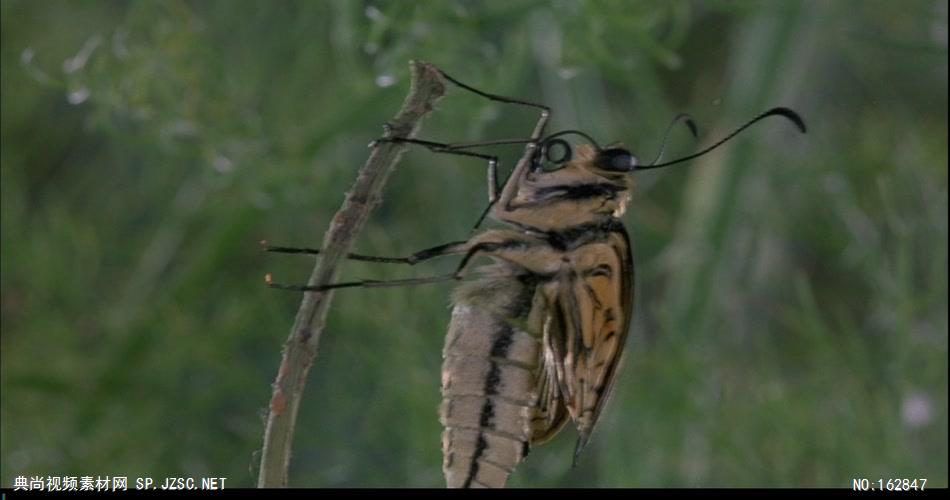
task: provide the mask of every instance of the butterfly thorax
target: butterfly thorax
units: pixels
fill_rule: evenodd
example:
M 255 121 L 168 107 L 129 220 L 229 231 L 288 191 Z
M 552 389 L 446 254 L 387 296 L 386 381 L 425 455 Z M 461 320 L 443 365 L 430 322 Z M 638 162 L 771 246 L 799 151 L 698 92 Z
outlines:
M 492 208 L 492 218 L 528 230 L 539 232 L 561 231 L 567 228 L 595 224 L 622 216 L 629 198 L 631 177 L 625 173 L 607 172 L 596 167 L 593 160 L 596 153 L 589 149 L 579 148 L 577 158 L 564 164 L 555 170 L 537 170 L 529 173 L 522 182 L 519 191 L 512 201 L 506 205 L 499 203 Z

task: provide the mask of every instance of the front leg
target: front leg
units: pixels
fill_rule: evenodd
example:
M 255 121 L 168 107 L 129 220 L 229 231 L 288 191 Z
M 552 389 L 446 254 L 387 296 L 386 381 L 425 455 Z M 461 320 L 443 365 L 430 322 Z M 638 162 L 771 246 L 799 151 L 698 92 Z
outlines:
M 550 108 L 545 105 L 490 93 L 477 89 L 458 80 L 440 70 L 443 77 L 460 88 L 492 101 L 534 108 L 540 110 L 540 116 L 533 132 L 528 140 L 510 141 L 494 141 L 490 143 L 485 143 L 481 145 L 527 143 L 525 151 L 512 173 L 499 193 L 497 186 L 497 171 L 489 173 L 489 205 L 476 227 L 477 228 L 484 216 L 497 205 L 496 201 L 501 201 L 503 211 L 512 211 L 511 202 L 516 196 L 520 188 L 521 183 L 530 170 L 532 164 L 551 112 Z M 473 144 L 466 147 L 475 147 Z
M 378 143 L 383 142 L 420 145 L 435 153 L 480 158 L 488 161 L 488 168 L 487 172 L 489 205 L 494 204 L 499 194 L 499 187 L 497 181 L 499 160 L 497 156 L 472 152 L 465 149 L 493 145 L 523 143 L 525 140 L 512 140 L 492 141 L 475 143 L 453 144 L 441 143 L 425 140 L 395 137 L 382 137 L 370 143 L 371 147 Z
M 544 108 L 538 121 L 522 156 L 519 160 L 502 189 L 498 200 L 500 203 L 495 206 L 499 206 L 506 212 L 511 212 L 516 208 L 512 206 L 512 201 L 516 198 L 521 188 L 522 183 L 525 179 L 535 161 L 540 145 L 540 141 L 550 115 L 550 110 Z

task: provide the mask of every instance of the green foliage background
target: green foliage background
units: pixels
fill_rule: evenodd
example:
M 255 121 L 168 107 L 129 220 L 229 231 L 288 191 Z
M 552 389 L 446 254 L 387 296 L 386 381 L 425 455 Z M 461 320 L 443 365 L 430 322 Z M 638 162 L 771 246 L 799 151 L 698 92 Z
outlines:
M 431 61 L 465 82 L 493 92 L 546 102 L 555 109 L 553 127 L 582 128 L 604 142 L 621 140 L 647 160 L 655 154 L 667 122 L 680 110 L 694 114 L 706 145 L 763 109 L 781 104 L 801 111 L 811 128 L 807 136 L 772 118 L 717 152 L 688 164 L 637 175 L 638 187 L 627 216 L 638 266 L 636 319 L 622 377 L 579 468 L 570 468 L 573 431 L 536 450 L 511 478 L 515 486 L 851 486 L 851 478 L 928 478 L 928 486 L 948 486 L 947 195 L 947 5 L 946 1 L 705 2 L 551 1 L 167 1 L 1 1 L 2 17 L 2 333 L 0 482 L 8 488 L 17 475 L 222 476 L 229 486 L 253 486 L 269 390 L 300 296 L 265 289 L 261 276 L 269 270 L 282 281 L 305 281 L 313 263 L 306 257 L 261 255 L 257 240 L 316 247 L 375 138 L 406 96 L 409 58 Z M 347 290 L 337 293 L 299 418 L 291 475 L 293 486 L 440 486 L 439 374 L 450 287 L 439 285 L 411 289 Z M 485 204 L 484 164 L 415 151 L 406 155 L 355 251 L 399 256 L 464 236 Z M 422 129 L 421 137 L 450 142 L 525 136 L 536 116 L 453 90 Z M 343 277 L 390 278 L 444 273 L 454 261 L 403 269 L 353 262 Z M 683 127 L 672 132 L 667 158 L 688 154 L 698 147 Z M 520 150 L 499 148 L 509 167 Z

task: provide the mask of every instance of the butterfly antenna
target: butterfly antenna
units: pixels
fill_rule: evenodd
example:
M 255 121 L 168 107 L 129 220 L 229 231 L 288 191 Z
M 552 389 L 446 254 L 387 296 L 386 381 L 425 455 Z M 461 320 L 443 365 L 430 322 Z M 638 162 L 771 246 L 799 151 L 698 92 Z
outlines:
M 757 122 L 771 116 L 781 116 L 792 122 L 799 130 L 803 134 L 807 132 L 806 126 L 800 115 L 791 109 L 783 107 L 776 107 L 762 113 L 749 121 L 725 137 L 714 144 L 698 152 L 672 161 L 656 164 L 652 164 L 637 168 L 636 170 L 644 170 L 662 167 L 687 161 L 703 155 L 717 148 Z
M 682 122 L 688 127 L 695 140 L 698 139 L 698 129 L 696 124 L 690 115 L 683 113 L 676 115 L 669 124 L 664 132 L 660 148 L 655 158 L 648 166 L 654 165 L 661 159 L 665 149 L 668 137 L 672 129 L 677 123 Z

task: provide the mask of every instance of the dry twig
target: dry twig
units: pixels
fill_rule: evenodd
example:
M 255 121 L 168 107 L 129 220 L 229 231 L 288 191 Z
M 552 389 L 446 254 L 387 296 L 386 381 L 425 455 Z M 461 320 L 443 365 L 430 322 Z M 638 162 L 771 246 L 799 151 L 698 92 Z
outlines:
M 288 483 L 288 474 L 295 423 L 308 372 L 314 363 L 326 316 L 333 294 L 332 290 L 321 292 L 305 292 L 289 337 L 284 345 L 281 364 L 273 387 L 265 433 L 258 482 L 258 487 L 285 487 Z M 338 265 L 349 251 L 372 211 L 380 203 L 382 190 L 388 176 L 406 148 L 405 144 L 382 142 L 374 146 L 353 187 L 347 195 L 342 207 L 334 217 L 323 241 L 321 254 L 307 285 L 316 286 L 332 283 L 338 275 Z M 445 83 L 439 71 L 434 65 L 414 60 L 411 64 L 411 88 L 402 108 L 390 123 L 389 135 L 396 137 L 413 137 L 424 117 L 431 112 L 436 101 L 444 95 Z

